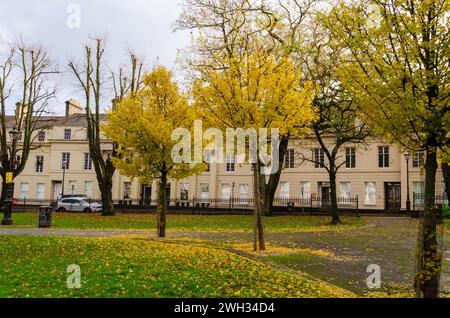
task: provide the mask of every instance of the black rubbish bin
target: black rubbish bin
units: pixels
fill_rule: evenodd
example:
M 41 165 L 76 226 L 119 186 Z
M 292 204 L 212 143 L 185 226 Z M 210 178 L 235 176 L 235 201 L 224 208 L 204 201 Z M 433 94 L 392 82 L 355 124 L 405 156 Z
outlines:
M 52 220 L 52 216 L 53 208 L 50 206 L 41 206 L 39 209 L 39 228 L 47 228 L 51 227 Z

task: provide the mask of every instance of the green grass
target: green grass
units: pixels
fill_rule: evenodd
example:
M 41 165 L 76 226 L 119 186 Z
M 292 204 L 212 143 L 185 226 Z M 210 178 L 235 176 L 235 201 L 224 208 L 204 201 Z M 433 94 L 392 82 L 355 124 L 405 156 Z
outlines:
M 156 225 L 156 219 L 154 215 L 129 214 L 123 214 L 112 217 L 103 217 L 97 214 L 80 214 L 54 213 L 53 223 L 55 228 L 92 229 L 154 229 Z M 227 231 L 252 232 L 253 216 L 231 215 L 209 216 L 203 215 L 169 215 L 167 226 L 173 229 L 191 231 Z M 268 231 L 277 232 L 285 232 L 315 230 L 324 230 L 362 226 L 363 222 L 359 218 L 351 217 L 343 217 L 344 225 L 334 226 L 329 226 L 330 218 L 321 216 L 277 216 L 275 217 L 265 217 L 265 224 Z M 22 213 L 14 215 L 15 224 L 20 227 L 35 227 L 37 222 L 37 213 Z
M 156 215 L 123 214 L 111 217 L 106 217 L 96 214 L 80 214 L 54 213 L 53 218 L 53 228 L 62 229 L 122 229 L 153 230 L 156 226 Z M 167 224 L 168 230 L 191 231 L 222 232 L 252 232 L 253 219 L 252 216 L 231 215 L 221 216 L 189 215 L 169 215 Z M 338 226 L 329 226 L 330 218 L 321 216 L 277 216 L 264 218 L 267 231 L 274 232 L 316 231 L 323 230 L 352 228 L 364 225 L 361 219 L 354 217 L 342 217 L 343 224 Z M 14 227 L 27 228 L 33 228 L 37 227 L 38 219 L 38 213 L 13 213 Z
M 444 227 L 448 230 L 450 230 L 450 219 L 445 219 L 444 222 Z
M 26 236 L 0 236 L 0 297 L 181 297 L 353 297 L 352 293 L 322 282 L 311 280 L 296 274 L 287 273 L 265 264 L 221 250 L 177 244 L 133 239 L 61 238 Z M 67 289 L 67 266 L 75 263 L 81 267 L 81 290 Z

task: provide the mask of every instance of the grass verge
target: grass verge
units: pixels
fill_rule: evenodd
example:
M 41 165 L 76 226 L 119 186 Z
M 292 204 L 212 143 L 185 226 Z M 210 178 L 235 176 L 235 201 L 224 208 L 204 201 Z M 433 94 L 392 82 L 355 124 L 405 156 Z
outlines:
M 0 236 L 0 297 L 151 297 L 257 297 L 309 297 L 355 297 L 352 293 L 340 288 L 310 280 L 303 276 L 284 272 L 254 260 L 221 250 L 178 244 L 132 239 L 64 238 L 25 236 Z M 67 267 L 71 264 L 79 265 L 81 269 L 81 290 L 67 289 Z
M 132 214 L 121 214 L 107 218 L 97 214 L 88 214 L 54 213 L 53 218 L 53 228 L 62 229 L 121 229 L 154 230 L 156 227 L 156 219 L 154 215 Z M 253 222 L 252 216 L 234 215 L 219 215 L 215 216 L 207 215 L 169 215 L 167 224 L 168 230 L 189 231 L 224 232 L 252 232 Z M 319 231 L 354 228 L 363 226 L 364 222 L 360 219 L 355 217 L 342 217 L 343 224 L 339 225 L 330 225 L 330 217 L 322 216 L 276 216 L 265 218 L 265 225 L 268 232 L 288 232 Z M 37 227 L 38 219 L 38 213 L 13 213 L 14 227 L 25 228 L 33 228 Z

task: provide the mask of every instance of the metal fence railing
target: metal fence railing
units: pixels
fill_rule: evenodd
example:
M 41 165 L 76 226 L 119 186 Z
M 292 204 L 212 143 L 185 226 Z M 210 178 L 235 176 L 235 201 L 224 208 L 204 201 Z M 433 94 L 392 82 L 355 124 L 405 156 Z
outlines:
M 167 199 L 167 205 L 170 210 L 205 211 L 214 210 L 243 211 L 249 211 L 253 210 L 254 204 L 254 199 L 241 197 L 223 198 L 203 198 L 194 197 L 187 200 L 177 199 Z M 331 200 L 328 198 L 315 197 L 311 196 L 306 198 L 294 197 L 287 198 L 283 197 L 275 197 L 273 203 L 273 210 L 281 212 L 299 212 L 307 210 L 327 210 L 331 208 Z M 151 211 L 156 209 L 158 202 L 155 200 L 144 200 L 140 198 L 124 198 L 120 199 L 114 199 L 113 203 L 116 209 L 123 210 L 136 210 L 140 211 L 147 210 Z M 57 200 L 51 199 L 40 199 L 20 198 L 14 200 L 14 210 L 19 211 L 26 211 L 31 209 L 35 209 L 40 206 L 51 206 L 55 209 L 58 204 Z M 359 211 L 359 200 L 357 195 L 353 197 L 338 197 L 338 208 L 346 210 L 350 210 Z M 101 199 L 97 198 L 92 198 L 85 200 L 89 203 L 97 202 L 101 203 Z
M 424 209 L 424 205 L 425 194 L 421 193 L 413 193 L 413 210 L 415 211 L 419 211 Z M 435 205 L 448 205 L 449 201 L 446 194 L 444 193 L 442 194 L 437 194 L 435 197 Z

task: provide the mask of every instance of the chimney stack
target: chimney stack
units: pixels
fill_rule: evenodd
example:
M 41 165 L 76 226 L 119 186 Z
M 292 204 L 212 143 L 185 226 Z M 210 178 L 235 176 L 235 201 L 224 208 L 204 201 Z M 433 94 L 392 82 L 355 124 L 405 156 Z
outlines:
M 82 114 L 82 108 L 79 102 L 73 99 L 68 100 L 70 101 L 66 101 L 66 106 L 65 117 L 67 118 L 75 114 Z

